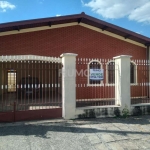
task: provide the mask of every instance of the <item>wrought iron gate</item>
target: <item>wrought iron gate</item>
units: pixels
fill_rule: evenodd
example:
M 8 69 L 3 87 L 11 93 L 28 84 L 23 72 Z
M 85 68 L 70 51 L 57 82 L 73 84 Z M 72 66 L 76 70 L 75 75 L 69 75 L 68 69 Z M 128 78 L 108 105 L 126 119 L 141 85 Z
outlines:
M 1 56 L 0 60 L 0 86 L 1 84 L 0 91 L 0 122 L 14 121 L 25 120 L 45 119 L 52 118 L 58 118 L 62 117 L 62 110 L 61 87 L 61 69 L 62 67 L 60 58 L 47 57 L 43 57 L 30 55 L 31 56 Z

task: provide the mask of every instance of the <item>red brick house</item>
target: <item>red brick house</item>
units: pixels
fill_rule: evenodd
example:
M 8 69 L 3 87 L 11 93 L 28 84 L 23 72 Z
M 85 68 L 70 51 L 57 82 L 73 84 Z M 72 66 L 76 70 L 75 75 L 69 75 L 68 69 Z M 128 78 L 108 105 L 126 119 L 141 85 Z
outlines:
M 51 57 L 59 57 L 63 53 L 73 53 L 78 54 L 77 58 L 87 58 L 91 60 L 99 58 L 109 60 L 113 59 L 114 56 L 125 55 L 131 55 L 133 60 L 149 60 L 150 42 L 150 38 L 144 36 L 128 30 L 117 26 L 92 17 L 85 14 L 84 12 L 80 14 L 40 19 L 21 21 L 0 24 L 0 44 L 1 68 L 1 84 L 2 88 L 0 93 L 1 95 L 1 99 L 5 99 L 5 92 L 8 91 L 8 71 L 11 75 L 13 68 L 13 64 L 10 65 L 9 61 L 7 59 L 7 63 L 3 64 L 3 56 L 12 56 L 10 61 L 13 61 L 13 55 L 15 60 L 20 55 L 24 56 L 29 55 L 32 57 L 36 56 Z M 25 72 L 22 66 L 22 71 L 18 71 L 21 66 L 21 62 L 18 66 L 14 64 L 15 68 L 15 72 L 17 77 L 15 77 L 15 88 L 14 93 L 18 87 L 19 82 L 23 76 L 28 76 L 30 74 L 37 75 L 38 65 L 28 65 L 27 70 L 31 70 Z M 142 74 L 136 68 L 136 62 L 134 61 L 132 62 L 134 71 L 132 77 L 132 84 L 135 84 L 134 88 L 136 89 L 132 92 L 132 96 L 135 97 L 146 96 L 147 90 L 142 91 L 140 86 L 135 86 L 141 79 Z M 49 74 L 53 79 L 48 80 L 47 72 L 40 73 L 38 76 L 39 80 L 44 84 L 51 82 L 56 77 L 55 83 L 58 83 L 60 79 L 58 73 L 61 66 L 56 66 L 57 71 Z M 111 84 L 112 81 L 109 81 L 108 73 L 104 72 L 104 79 L 103 83 Z M 77 97 L 83 97 L 83 92 L 81 92 Z M 82 83 L 87 85 L 87 78 Z M 108 98 L 105 93 L 101 98 Z M 51 69 L 55 69 L 54 65 L 50 65 Z M 32 68 L 36 68 L 36 71 L 31 72 Z M 89 88 L 88 91 L 84 90 L 85 93 L 90 92 Z M 108 70 L 108 68 L 103 66 L 104 69 Z M 57 92 L 61 89 L 56 88 Z M 145 82 L 149 82 L 147 78 Z M 44 88 L 48 87 L 48 83 Z M 54 88 L 53 84 L 50 88 Z M 46 65 L 45 69 L 49 67 Z M 3 100 L 3 105 L 5 103 Z M 105 61 L 105 63 L 109 63 Z M 61 87 L 60 85 L 57 87 Z M 113 87 L 109 87 L 110 89 Z M 113 97 L 113 95 L 109 98 Z M 1 111 L 3 110 L 1 107 Z

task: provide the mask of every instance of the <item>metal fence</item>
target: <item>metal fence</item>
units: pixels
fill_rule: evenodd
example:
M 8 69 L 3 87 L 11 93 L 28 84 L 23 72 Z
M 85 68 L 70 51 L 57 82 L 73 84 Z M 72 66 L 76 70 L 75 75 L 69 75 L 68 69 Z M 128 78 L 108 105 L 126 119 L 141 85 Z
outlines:
M 97 59 L 81 58 L 77 58 L 76 63 L 76 105 L 77 107 L 94 106 L 113 105 L 115 105 L 115 65 L 113 60 L 109 59 Z
M 1 56 L 0 60 L 0 112 L 15 111 L 20 111 L 46 109 L 56 108 L 60 108 L 62 103 L 61 96 L 61 78 L 60 69 L 62 68 L 61 61 L 59 58 L 48 57 L 30 56 Z
M 134 64 L 134 69 L 133 74 L 134 72 L 133 78 L 134 76 L 134 82 L 131 83 L 131 104 L 148 103 L 150 103 L 150 96 L 149 85 L 150 87 L 149 80 L 149 72 L 150 62 L 146 60 L 132 60 L 131 62 L 135 63 Z

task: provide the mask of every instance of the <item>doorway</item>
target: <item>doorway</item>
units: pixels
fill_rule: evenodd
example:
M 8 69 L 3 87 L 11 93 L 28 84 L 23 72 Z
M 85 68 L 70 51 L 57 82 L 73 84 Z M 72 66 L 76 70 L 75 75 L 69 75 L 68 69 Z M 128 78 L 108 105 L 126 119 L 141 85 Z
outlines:
M 8 92 L 16 92 L 16 70 L 8 70 L 7 75 L 8 86 L 7 84 L 8 87 Z

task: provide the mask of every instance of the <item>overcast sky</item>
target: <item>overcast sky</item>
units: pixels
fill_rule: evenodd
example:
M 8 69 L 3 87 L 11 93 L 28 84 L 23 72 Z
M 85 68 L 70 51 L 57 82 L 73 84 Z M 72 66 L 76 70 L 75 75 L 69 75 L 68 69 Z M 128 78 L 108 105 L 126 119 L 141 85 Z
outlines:
M 0 1 L 0 23 L 10 22 L 15 21 L 25 20 L 41 18 L 59 16 L 74 14 L 78 14 L 82 12 L 84 12 L 89 15 L 108 22 L 114 24 L 143 35 L 150 37 L 150 0 L 5 0 Z

